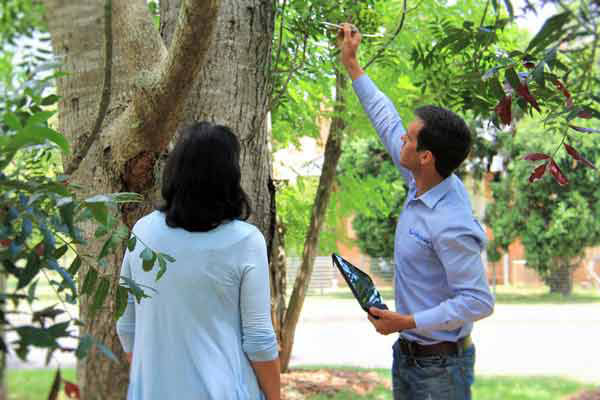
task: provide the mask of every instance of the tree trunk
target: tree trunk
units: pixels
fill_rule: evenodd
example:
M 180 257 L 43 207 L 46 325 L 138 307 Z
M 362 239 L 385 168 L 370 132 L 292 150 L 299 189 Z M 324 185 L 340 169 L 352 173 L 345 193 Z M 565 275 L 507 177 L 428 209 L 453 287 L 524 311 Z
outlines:
M 272 248 L 272 252 L 270 258 L 270 277 L 272 316 L 273 325 L 277 336 L 278 343 L 281 344 L 283 341 L 282 335 L 283 331 L 282 328 L 285 317 L 286 309 L 287 273 L 287 265 L 285 247 L 285 229 L 278 217 L 275 233 L 273 237 Z
M 271 178 L 271 166 L 266 119 L 268 102 L 271 92 L 270 70 L 271 49 L 274 19 L 272 2 L 264 0 L 223 0 L 217 20 L 214 35 L 214 45 L 209 49 L 207 60 L 200 69 L 198 77 L 184 106 L 184 120 L 205 120 L 229 126 L 239 138 L 242 146 L 240 157 L 242 172 L 242 184 L 250 198 L 253 211 L 250 221 L 259 227 L 270 247 L 275 225 L 274 187 Z M 172 39 L 174 22 L 182 0 L 161 0 L 161 34 L 168 47 Z
M 152 209 L 155 202 L 164 152 L 181 122 L 191 118 L 211 120 L 230 125 L 240 137 L 242 146 L 241 158 L 243 182 L 255 210 L 254 219 L 269 242 L 274 224 L 274 212 L 266 131 L 263 124 L 270 87 L 268 72 L 272 26 L 272 9 L 267 2 L 223 0 L 218 21 L 216 17 L 219 1 L 184 0 L 180 14 L 165 20 L 162 25 L 171 32 L 173 45 L 168 50 L 151 22 L 145 0 L 79 0 L 75 2 L 45 0 L 46 16 L 55 54 L 63 57 L 63 68 L 68 74 L 58 80 L 59 110 L 59 129 L 72 143 L 73 155 L 65 160 L 65 170 L 71 174 L 71 182 L 83 187 L 81 195 L 122 191 L 138 191 L 147 199 L 141 206 L 128 206 L 121 209 L 121 219 L 129 225 Z M 86 359 L 78 365 L 78 379 L 84 400 L 101 399 L 124 399 L 128 380 L 128 366 L 125 362 L 113 363 L 102 353 L 92 350 Z M 87 312 L 90 298 L 81 298 L 80 317 L 85 324 L 80 334 L 89 333 L 113 351 L 121 361 L 124 357 L 115 330 L 114 312 L 116 304 L 112 295 L 93 319 Z M 118 252 L 112 259 L 111 268 L 101 272 L 112 280 L 112 294 L 118 284 L 122 252 Z M 96 255 L 100 244 L 90 240 L 90 246 L 82 251 Z M 92 226 L 85 228 L 88 238 L 93 237 Z M 79 272 L 85 275 L 89 265 Z
M 548 277 L 545 280 L 549 287 L 551 293 L 559 293 L 565 296 L 571 295 L 573 284 L 572 274 L 573 268 L 567 261 L 561 260 L 557 260 L 558 266 L 550 270 Z
M 309 228 L 305 239 L 301 265 L 295 281 L 293 290 L 285 316 L 285 320 L 282 330 L 280 348 L 280 359 L 282 372 L 286 372 L 289 366 L 295 331 L 301 312 L 313 269 L 318 247 L 318 241 L 335 180 L 337 166 L 341 153 L 342 141 L 345 124 L 342 115 L 346 107 L 344 95 L 347 84 L 347 79 L 340 71 L 336 70 L 336 100 L 334 108 L 334 114 L 329 135 L 326 142 L 324 162 L 312 210 Z

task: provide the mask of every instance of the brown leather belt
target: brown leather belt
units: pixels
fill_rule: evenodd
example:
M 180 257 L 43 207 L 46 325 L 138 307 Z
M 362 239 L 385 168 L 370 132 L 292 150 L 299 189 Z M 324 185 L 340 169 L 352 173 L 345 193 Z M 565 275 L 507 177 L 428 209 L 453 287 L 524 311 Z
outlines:
M 472 341 L 470 335 L 468 337 L 462 338 L 457 342 L 452 342 L 446 341 L 428 345 L 422 345 L 415 342 L 408 341 L 402 338 L 399 341 L 401 352 L 407 355 L 411 355 L 414 357 L 423 357 L 439 355 L 457 355 L 472 345 Z

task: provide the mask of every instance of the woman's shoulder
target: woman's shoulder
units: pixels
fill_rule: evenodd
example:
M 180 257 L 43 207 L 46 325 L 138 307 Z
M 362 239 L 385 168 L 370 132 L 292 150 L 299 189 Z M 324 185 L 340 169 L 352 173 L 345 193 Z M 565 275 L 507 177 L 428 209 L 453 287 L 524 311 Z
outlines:
M 240 239 L 247 238 L 259 238 L 264 241 L 264 237 L 260 230 L 254 225 L 244 221 L 240 220 L 233 220 L 227 224 L 227 228 L 229 228 L 232 232 L 238 235 Z

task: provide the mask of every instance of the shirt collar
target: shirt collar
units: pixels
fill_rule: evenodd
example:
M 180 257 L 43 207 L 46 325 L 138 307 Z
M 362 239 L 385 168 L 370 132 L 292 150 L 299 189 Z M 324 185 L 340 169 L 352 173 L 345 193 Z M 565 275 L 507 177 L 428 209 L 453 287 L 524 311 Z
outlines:
M 433 209 L 436 205 L 445 195 L 452 187 L 452 181 L 453 173 L 451 175 L 432 188 L 430 189 L 419 197 L 417 199 L 421 200 L 425 205 L 431 209 Z

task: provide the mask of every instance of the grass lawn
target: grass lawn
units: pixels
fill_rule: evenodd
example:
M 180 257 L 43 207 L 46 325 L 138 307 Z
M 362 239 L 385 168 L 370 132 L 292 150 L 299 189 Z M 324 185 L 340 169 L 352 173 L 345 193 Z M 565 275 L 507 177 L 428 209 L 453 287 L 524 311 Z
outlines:
M 529 305 L 540 304 L 571 304 L 600 303 L 600 290 L 594 289 L 586 289 L 575 287 L 570 296 L 563 296 L 559 294 L 549 293 L 549 289 L 544 287 L 497 286 L 496 291 L 496 304 L 525 304 Z M 321 296 L 317 292 L 311 293 L 314 297 L 341 299 L 353 299 L 351 292 L 344 286 L 334 291 L 326 292 Z M 393 301 L 394 296 L 392 288 L 381 288 L 380 292 L 385 301 L 389 303 Z
M 478 377 L 473 388 L 473 399 L 478 400 L 561 400 L 567 396 L 592 387 L 572 380 L 558 377 L 515 377 L 507 376 L 487 377 Z M 34 369 L 32 370 L 7 370 L 7 378 L 8 400 L 46 400 L 56 370 Z M 379 400 L 392 400 L 392 393 L 382 385 L 366 395 L 359 395 L 348 392 L 341 392 L 333 397 L 321 395 L 312 396 L 308 400 L 345 400 L 356 399 Z M 64 378 L 71 381 L 75 380 L 75 369 L 65 369 L 61 371 Z M 389 371 L 385 369 L 374 369 L 377 373 L 384 377 L 389 379 Z M 58 400 L 67 400 L 62 392 Z M 343 369 L 370 371 L 364 369 L 350 368 Z M 322 366 L 313 366 L 306 369 L 322 368 Z
M 21 370 L 11 369 L 6 370 L 6 378 L 7 400 L 46 400 L 48 396 L 56 371 L 55 369 L 23 369 Z M 75 383 L 75 368 L 61 369 L 61 374 L 62 378 Z M 61 387 L 61 392 L 57 400 L 68 400 Z
M 580 383 L 570 379 L 558 377 L 548 377 L 485 376 L 477 378 L 472 390 L 472 396 L 474 400 L 563 400 L 568 396 L 575 394 L 583 390 L 593 389 L 594 386 Z M 312 396 L 308 400 L 356 400 L 360 399 L 375 400 L 393 400 L 391 390 L 381 386 L 365 395 L 360 395 L 349 392 L 341 392 L 332 397 L 321 395 Z M 382 376 L 389 377 L 389 369 L 374 369 Z

